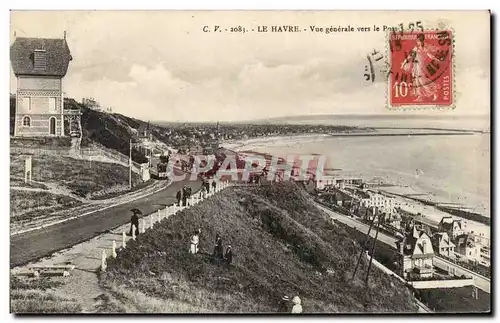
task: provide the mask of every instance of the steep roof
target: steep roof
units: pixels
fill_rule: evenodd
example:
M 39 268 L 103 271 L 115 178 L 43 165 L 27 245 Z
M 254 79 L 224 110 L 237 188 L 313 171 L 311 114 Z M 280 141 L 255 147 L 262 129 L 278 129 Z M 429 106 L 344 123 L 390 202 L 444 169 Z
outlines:
M 446 247 L 455 247 L 455 245 L 451 240 L 446 232 L 436 232 L 432 238 L 432 239 L 435 245 L 439 247 L 441 244 L 445 246 Z
M 463 235 L 459 235 L 456 240 L 457 244 L 456 245 L 461 248 L 468 247 L 474 247 L 474 242 L 472 238 L 469 234 L 461 234 Z
M 69 63 L 72 59 L 69 48 L 65 39 L 31 38 L 16 38 L 10 49 L 10 58 L 14 74 L 17 76 L 22 75 L 51 76 L 57 76 L 62 77 L 66 75 Z M 35 50 L 45 50 L 46 64 L 43 68 L 35 68 L 33 61 Z
M 419 243 L 419 239 L 426 235 L 428 236 L 426 232 L 420 230 L 414 227 L 412 231 L 408 233 L 402 238 L 397 241 L 398 245 L 404 243 L 403 250 L 403 255 L 407 256 L 418 257 L 426 257 L 433 254 L 427 253 L 419 255 L 414 255 L 416 249 L 422 254 L 425 250 L 425 249 L 422 243 Z

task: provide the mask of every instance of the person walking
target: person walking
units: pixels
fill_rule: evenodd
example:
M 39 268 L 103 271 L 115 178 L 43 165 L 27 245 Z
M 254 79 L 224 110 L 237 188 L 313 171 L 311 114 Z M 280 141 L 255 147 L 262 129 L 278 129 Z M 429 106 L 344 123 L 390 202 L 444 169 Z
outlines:
M 187 192 L 187 186 L 184 186 L 182 190 L 182 206 L 186 206 L 187 204 L 188 193 Z
M 131 222 L 130 220 L 131 225 L 130 227 L 129 236 L 132 236 L 132 234 L 134 226 L 135 226 L 135 236 L 138 236 L 139 234 L 139 221 L 138 212 L 134 211 L 133 210 L 133 214 L 131 217 Z
M 217 184 L 215 180 L 216 179 L 212 180 L 212 181 L 211 185 L 214 192 L 215 192 L 215 191 Z

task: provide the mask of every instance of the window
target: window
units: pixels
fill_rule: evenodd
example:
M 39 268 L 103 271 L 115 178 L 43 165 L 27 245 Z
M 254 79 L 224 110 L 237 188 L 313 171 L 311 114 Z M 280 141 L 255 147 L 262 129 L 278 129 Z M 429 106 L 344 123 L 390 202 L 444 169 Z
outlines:
M 46 51 L 42 49 L 37 49 L 34 51 L 33 58 L 33 65 L 34 69 L 45 70 L 47 65 L 46 55 Z
M 26 116 L 24 116 L 23 119 L 23 126 L 25 126 L 30 127 L 31 125 L 31 121 L 30 117 Z

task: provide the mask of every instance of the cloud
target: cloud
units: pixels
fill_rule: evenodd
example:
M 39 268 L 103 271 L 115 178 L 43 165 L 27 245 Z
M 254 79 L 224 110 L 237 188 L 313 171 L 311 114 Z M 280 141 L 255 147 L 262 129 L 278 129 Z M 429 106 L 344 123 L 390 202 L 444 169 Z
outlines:
M 114 12 L 30 12 L 13 13 L 13 26 L 22 29 L 26 36 L 45 37 L 61 37 L 63 30 L 68 30 L 68 42 L 74 58 L 64 82 L 66 95 L 77 98 L 94 97 L 105 106 L 111 106 L 115 111 L 138 118 L 156 120 L 224 121 L 307 114 L 369 114 L 386 113 L 385 83 L 366 82 L 363 76 L 366 63 L 366 55 L 375 49 L 384 52 L 386 35 L 357 33 L 341 34 L 232 34 L 206 35 L 201 30 L 202 26 L 217 24 L 255 26 L 259 24 L 295 24 L 299 21 L 295 15 L 279 16 L 262 12 L 258 15 L 239 13 L 221 16 L 213 13 L 151 12 L 144 13 L 118 11 Z M 485 57 L 489 57 L 486 34 L 481 33 L 481 52 L 472 44 L 476 33 L 489 26 L 476 21 L 456 28 L 458 37 L 456 49 L 458 113 L 489 113 L 489 66 Z M 335 17 L 335 23 L 347 25 L 366 20 L 358 13 L 346 13 L 341 15 L 313 14 L 310 24 L 326 26 L 333 23 L 331 17 Z M 366 13 L 374 23 L 395 25 L 393 15 L 373 15 Z M 32 22 L 43 21 L 43 25 Z M 459 21 L 452 17 L 449 21 Z

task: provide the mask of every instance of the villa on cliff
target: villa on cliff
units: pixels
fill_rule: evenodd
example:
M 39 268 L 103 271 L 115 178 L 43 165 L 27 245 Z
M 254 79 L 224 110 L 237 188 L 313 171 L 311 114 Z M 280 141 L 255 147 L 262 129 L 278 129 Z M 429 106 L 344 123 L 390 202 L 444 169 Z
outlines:
M 64 115 L 63 79 L 67 72 L 72 57 L 65 37 L 61 39 L 35 38 L 16 38 L 10 49 L 10 56 L 11 64 L 16 80 L 16 100 L 14 136 L 27 137 L 54 136 L 65 136 Z
M 406 278 L 416 277 L 423 278 L 432 277 L 434 273 L 433 264 L 434 252 L 431 239 L 425 231 L 417 229 L 417 227 L 413 227 L 413 229 L 404 237 L 398 242 L 399 253 L 400 255 L 401 275 Z

